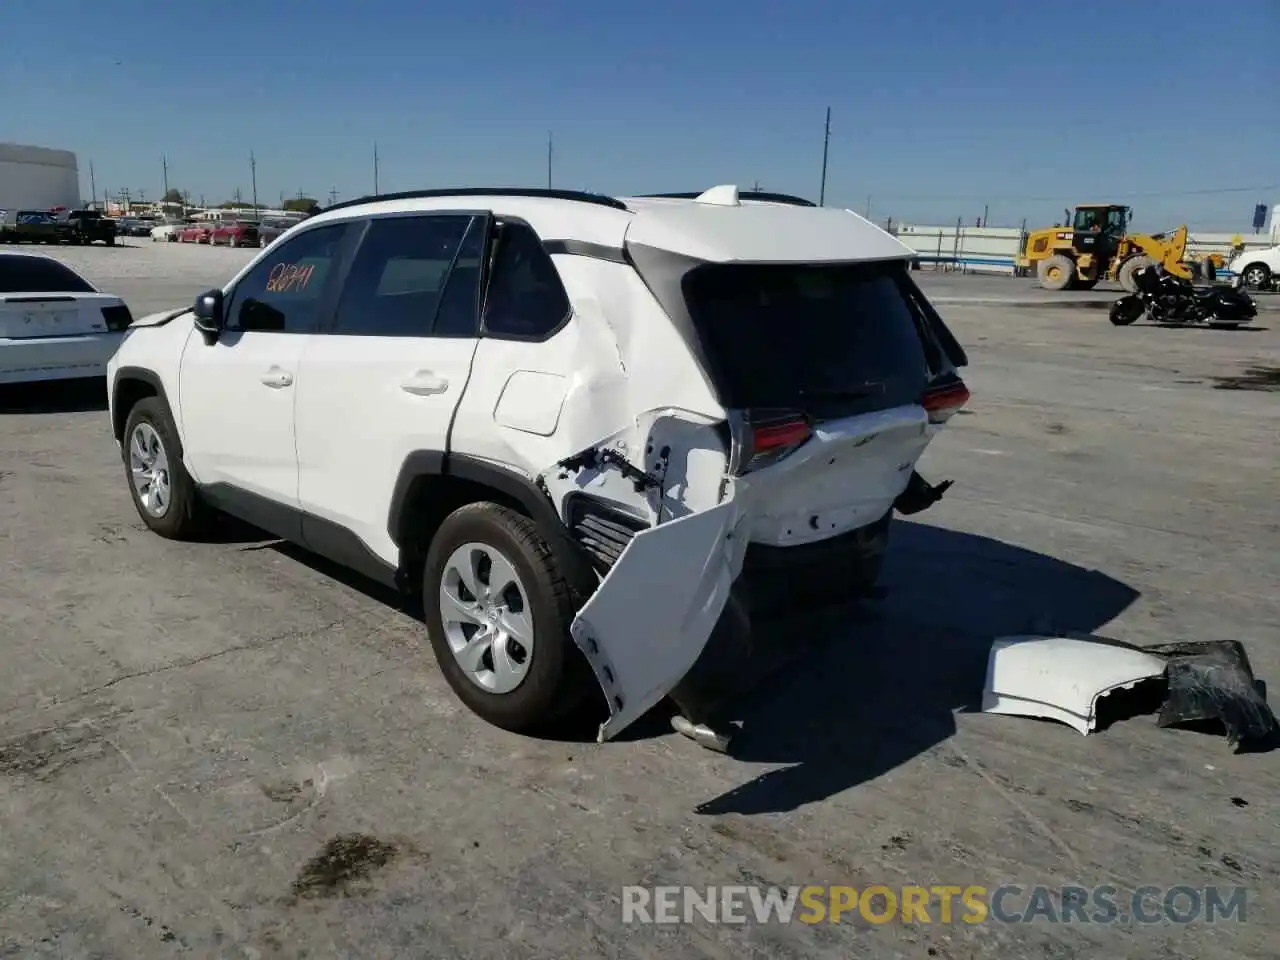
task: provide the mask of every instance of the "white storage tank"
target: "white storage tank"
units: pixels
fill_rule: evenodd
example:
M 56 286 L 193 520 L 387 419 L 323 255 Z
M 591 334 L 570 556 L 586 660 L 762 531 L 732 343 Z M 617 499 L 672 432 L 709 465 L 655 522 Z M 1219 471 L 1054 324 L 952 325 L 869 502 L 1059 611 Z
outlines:
M 7 211 L 10 220 L 15 210 L 26 209 L 46 210 L 57 207 L 80 208 L 81 200 L 78 165 L 76 155 L 70 151 L 23 145 L 0 143 L 0 210 Z

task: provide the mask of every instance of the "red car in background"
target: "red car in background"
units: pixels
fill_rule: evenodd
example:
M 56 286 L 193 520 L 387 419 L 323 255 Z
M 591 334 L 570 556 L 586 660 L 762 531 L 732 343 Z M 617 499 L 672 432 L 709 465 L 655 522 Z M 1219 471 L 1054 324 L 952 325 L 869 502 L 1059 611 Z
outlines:
M 209 242 L 213 245 L 225 244 L 231 247 L 250 246 L 258 246 L 259 240 L 258 223 L 254 221 L 223 221 L 214 229 Z
M 209 243 L 216 224 L 209 222 L 187 224 L 177 232 L 177 238 L 179 243 Z

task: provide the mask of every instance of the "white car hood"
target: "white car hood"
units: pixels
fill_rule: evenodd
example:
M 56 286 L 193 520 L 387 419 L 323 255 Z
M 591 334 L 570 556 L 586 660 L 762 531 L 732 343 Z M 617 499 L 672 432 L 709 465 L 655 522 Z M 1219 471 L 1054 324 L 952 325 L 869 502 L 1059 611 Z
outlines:
M 189 311 L 190 307 L 181 308 L 172 308 L 144 316 L 133 321 L 130 328 L 159 326 Z
M 1064 722 L 1086 736 L 1097 725 L 1096 707 L 1101 698 L 1114 690 L 1128 688 L 1141 681 L 1163 676 L 1168 662 L 1163 657 L 1096 639 L 1055 636 L 1012 636 L 995 639 L 991 649 L 981 711 L 988 713 L 1036 717 Z

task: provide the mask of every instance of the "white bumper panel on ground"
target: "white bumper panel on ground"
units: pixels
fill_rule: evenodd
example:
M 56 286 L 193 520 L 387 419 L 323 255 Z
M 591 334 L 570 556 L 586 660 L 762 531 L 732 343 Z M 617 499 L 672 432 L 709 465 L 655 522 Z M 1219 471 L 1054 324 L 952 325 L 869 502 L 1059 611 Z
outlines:
M 712 508 L 642 531 L 632 540 L 572 624 L 571 634 L 586 656 L 606 695 L 612 715 L 599 732 L 600 742 L 612 738 L 663 699 L 689 671 L 702 652 L 724 608 L 741 563 L 745 543 L 736 530 L 740 522 L 738 502 L 732 498 Z
M 1167 665 L 1164 658 L 1102 641 L 1058 636 L 1014 636 L 995 639 L 991 649 L 981 711 L 988 713 L 1036 717 L 1059 721 L 1086 735 L 1095 728 L 1097 702 L 1106 694 L 1164 674 Z

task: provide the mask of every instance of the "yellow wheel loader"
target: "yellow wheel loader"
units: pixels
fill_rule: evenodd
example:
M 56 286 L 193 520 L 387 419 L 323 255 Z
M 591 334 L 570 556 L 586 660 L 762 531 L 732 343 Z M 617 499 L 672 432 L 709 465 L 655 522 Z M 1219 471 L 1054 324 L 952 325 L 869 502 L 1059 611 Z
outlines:
M 1171 273 L 1184 279 L 1211 278 L 1220 258 L 1213 256 L 1202 262 L 1185 261 L 1188 232 L 1185 224 L 1168 233 L 1130 234 L 1128 228 L 1132 212 L 1128 206 L 1109 204 L 1078 205 L 1073 213 L 1067 210 L 1066 225 L 1042 229 L 1028 234 L 1017 262 L 1020 272 L 1034 271 L 1041 286 L 1049 290 L 1091 289 L 1102 279 L 1118 281 L 1126 292 L 1135 292 L 1134 276 L 1138 270 L 1153 263 L 1158 263 Z

